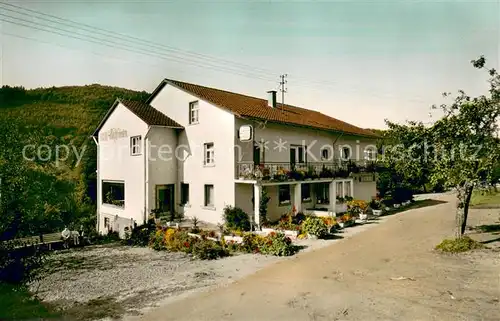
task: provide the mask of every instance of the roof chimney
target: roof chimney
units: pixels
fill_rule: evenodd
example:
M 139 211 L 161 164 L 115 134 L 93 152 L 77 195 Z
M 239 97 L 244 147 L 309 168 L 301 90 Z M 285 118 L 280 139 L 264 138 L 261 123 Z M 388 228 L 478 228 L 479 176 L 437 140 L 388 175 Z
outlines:
M 276 108 L 276 94 L 277 92 L 273 90 L 274 91 L 268 91 L 268 106 L 274 108 Z

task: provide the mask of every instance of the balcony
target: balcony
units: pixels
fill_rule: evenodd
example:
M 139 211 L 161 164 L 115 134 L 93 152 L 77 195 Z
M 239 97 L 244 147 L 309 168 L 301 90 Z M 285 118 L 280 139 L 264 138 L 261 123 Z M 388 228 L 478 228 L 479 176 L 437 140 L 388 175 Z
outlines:
M 266 162 L 256 165 L 252 162 L 239 162 L 237 165 L 236 179 L 245 180 L 275 181 L 280 182 L 294 180 L 296 181 L 307 180 L 337 178 L 347 178 L 354 173 L 375 173 L 377 169 L 377 164 L 373 161 L 343 161 L 337 160 L 326 162 L 313 162 L 290 164 L 292 163 L 274 162 Z

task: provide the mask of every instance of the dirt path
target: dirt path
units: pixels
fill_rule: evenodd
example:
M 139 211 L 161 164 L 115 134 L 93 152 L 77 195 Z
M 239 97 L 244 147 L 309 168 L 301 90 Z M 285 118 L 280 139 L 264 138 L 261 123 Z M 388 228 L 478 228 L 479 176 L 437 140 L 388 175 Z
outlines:
M 413 210 L 387 218 L 383 224 L 315 252 L 300 254 L 294 259 L 277 263 L 227 287 L 196 295 L 159 308 L 143 316 L 142 320 L 150 321 L 163 320 L 292 320 L 441 320 L 500 320 L 499 252 L 483 251 L 457 256 L 443 256 L 432 251 L 433 247 L 443 239 L 453 234 L 453 202 Z M 477 218 L 485 220 L 485 210 L 477 210 L 471 214 L 471 224 Z M 450 195 L 440 195 L 440 199 L 453 200 Z M 399 277 L 408 277 L 412 280 L 390 280 Z

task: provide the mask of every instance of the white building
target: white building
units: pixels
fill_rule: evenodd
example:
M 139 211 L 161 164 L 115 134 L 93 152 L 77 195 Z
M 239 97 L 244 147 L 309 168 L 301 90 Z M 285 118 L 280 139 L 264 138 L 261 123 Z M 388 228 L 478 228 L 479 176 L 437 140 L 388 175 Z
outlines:
M 121 231 L 133 223 L 142 224 L 153 210 L 176 213 L 214 223 L 222 222 L 223 207 L 230 205 L 243 209 L 255 223 L 259 224 L 259 205 L 264 190 L 270 198 L 267 217 L 271 222 L 294 207 L 298 211 L 313 211 L 318 215 L 343 211 L 338 201 L 341 197 L 348 196 L 369 201 L 376 193 L 375 176 L 372 165 L 376 152 L 375 141 L 377 136 L 371 132 L 314 111 L 276 103 L 276 91 L 267 92 L 268 100 L 187 83 L 165 79 L 146 102 L 116 101 L 94 132 L 94 139 L 98 146 L 97 160 L 98 176 L 98 230 L 102 232 L 112 229 Z M 295 179 L 287 179 L 281 174 L 292 175 Z M 306 177 L 300 171 L 308 171 Z

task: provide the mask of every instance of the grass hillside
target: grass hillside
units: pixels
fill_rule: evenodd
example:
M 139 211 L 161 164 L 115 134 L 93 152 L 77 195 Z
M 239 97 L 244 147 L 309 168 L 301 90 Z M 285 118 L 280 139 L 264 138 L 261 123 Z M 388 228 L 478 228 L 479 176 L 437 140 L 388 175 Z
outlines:
M 21 87 L 11 87 L 5 86 L 0 89 L 0 178 L 2 178 L 0 208 L 3 215 L 8 214 L 9 220 L 0 224 L 0 234 L 7 230 L 20 230 L 20 234 L 25 235 L 59 229 L 63 225 L 76 221 L 76 215 L 93 216 L 93 202 L 95 198 L 95 145 L 89 137 L 116 98 L 135 100 L 145 100 L 150 94 L 115 87 L 103 86 L 95 85 L 42 88 L 27 90 Z M 84 156 L 81 163 L 77 165 L 74 153 L 69 153 L 67 161 L 56 166 L 55 149 L 57 145 L 64 145 L 81 151 L 85 148 Z M 38 147 L 45 145 L 50 147 L 42 147 L 40 157 L 35 157 L 34 161 L 26 160 L 23 156 L 23 148 L 29 144 L 36 147 L 27 149 L 26 157 L 34 157 Z M 78 213 L 83 207 L 87 213 Z

